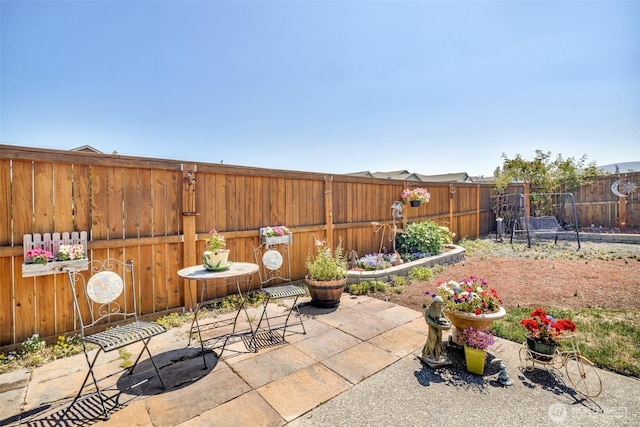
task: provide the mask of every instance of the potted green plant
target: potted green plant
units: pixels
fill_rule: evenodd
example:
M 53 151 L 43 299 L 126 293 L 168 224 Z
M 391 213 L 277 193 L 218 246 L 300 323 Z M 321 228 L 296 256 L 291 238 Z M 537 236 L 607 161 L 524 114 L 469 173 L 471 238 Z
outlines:
M 548 359 L 552 358 L 542 355 L 553 355 L 559 345 L 558 340 L 564 337 L 570 332 L 576 331 L 576 324 L 571 319 L 555 319 L 549 315 L 542 308 L 538 308 L 531 312 L 529 318 L 522 319 L 520 323 L 525 327 L 527 331 L 526 335 L 527 345 L 537 359 Z
M 401 193 L 401 198 L 404 204 L 409 204 L 413 207 L 418 207 L 422 202 L 429 203 L 431 195 L 426 188 L 418 187 L 412 189 L 406 189 Z
M 341 296 L 346 285 L 347 267 L 347 260 L 345 256 L 340 242 L 333 252 L 328 246 L 326 241 L 320 241 L 316 240 L 315 243 L 316 254 L 309 253 L 305 264 L 308 271 L 305 281 L 312 299 L 311 304 L 315 306 L 328 308 L 339 306 Z
M 458 338 L 464 345 L 465 358 L 467 370 L 472 373 L 479 375 L 483 375 L 486 358 L 486 353 L 488 348 L 495 343 L 495 337 L 486 329 L 474 329 L 471 327 L 464 329 Z
M 454 327 L 451 340 L 461 347 L 463 344 L 458 337 L 464 329 L 471 327 L 475 329 L 486 329 L 496 320 L 503 318 L 506 314 L 506 310 L 499 304 L 503 303 L 494 289 L 490 288 L 485 280 L 476 276 L 471 276 L 460 281 L 443 281 L 438 283 L 435 295 L 441 296 L 445 302 L 444 311 L 446 317 L 450 319 Z
M 213 228 L 208 234 L 208 236 L 205 241 L 205 250 L 202 256 L 202 260 L 206 269 L 214 271 L 224 270 L 228 268 L 230 264 L 228 260 L 228 257 L 230 250 L 226 248 L 226 241 L 223 235 L 219 233 Z

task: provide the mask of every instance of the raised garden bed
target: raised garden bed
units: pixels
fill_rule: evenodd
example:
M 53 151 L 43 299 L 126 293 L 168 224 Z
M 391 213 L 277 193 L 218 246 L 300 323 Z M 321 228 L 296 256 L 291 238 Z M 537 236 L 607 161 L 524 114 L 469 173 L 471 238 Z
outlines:
M 347 284 L 358 283 L 364 281 L 377 281 L 388 282 L 392 280 L 394 276 L 407 276 L 410 270 L 415 267 L 420 266 L 430 268 L 436 265 L 444 265 L 458 262 L 464 259 L 465 248 L 455 245 L 447 245 L 443 253 L 430 257 L 424 258 L 379 270 L 372 270 L 368 271 L 359 269 L 350 269 L 347 273 Z

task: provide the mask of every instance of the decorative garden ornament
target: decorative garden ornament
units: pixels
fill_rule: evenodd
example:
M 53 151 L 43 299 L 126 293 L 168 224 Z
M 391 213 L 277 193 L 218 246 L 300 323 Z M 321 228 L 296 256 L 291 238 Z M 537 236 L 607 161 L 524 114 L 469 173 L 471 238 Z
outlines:
M 420 359 L 431 368 L 436 368 L 452 364 L 451 363 L 442 345 L 442 331 L 447 330 L 451 328 L 451 322 L 443 315 L 443 299 L 437 295 L 425 311 L 425 320 L 429 328 L 428 337 L 421 354 Z

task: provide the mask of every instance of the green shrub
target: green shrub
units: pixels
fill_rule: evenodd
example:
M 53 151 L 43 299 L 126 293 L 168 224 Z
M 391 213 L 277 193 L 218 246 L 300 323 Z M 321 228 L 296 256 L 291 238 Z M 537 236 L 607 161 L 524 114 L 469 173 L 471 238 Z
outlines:
M 433 276 L 433 271 L 429 268 L 421 266 L 416 266 L 411 269 L 408 274 L 409 276 L 409 280 L 412 282 L 425 281 L 429 279 Z
M 436 255 L 443 252 L 445 245 L 452 242 L 452 234 L 447 227 L 442 227 L 432 221 L 423 221 L 409 224 L 405 228 L 404 233 L 397 236 L 398 246 L 399 250 L 405 260 L 411 260 Z

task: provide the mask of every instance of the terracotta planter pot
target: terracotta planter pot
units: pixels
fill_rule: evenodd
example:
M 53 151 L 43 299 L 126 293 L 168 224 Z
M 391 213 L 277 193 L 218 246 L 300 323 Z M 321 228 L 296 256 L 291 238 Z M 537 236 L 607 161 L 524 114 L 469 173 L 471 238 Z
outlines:
M 317 307 L 326 308 L 332 308 L 338 306 L 347 281 L 346 278 L 338 280 L 328 281 L 320 281 L 312 280 L 307 276 L 305 280 L 309 293 L 312 299 L 311 304 Z
M 471 327 L 475 330 L 480 329 L 485 329 L 491 326 L 493 322 L 502 318 L 506 315 L 506 311 L 503 307 L 499 307 L 499 312 L 476 315 L 474 313 L 470 313 L 458 311 L 444 310 L 444 314 L 451 322 L 453 326 L 452 337 L 453 342 L 463 347 L 464 343 L 456 337 L 461 334 L 464 329 Z

